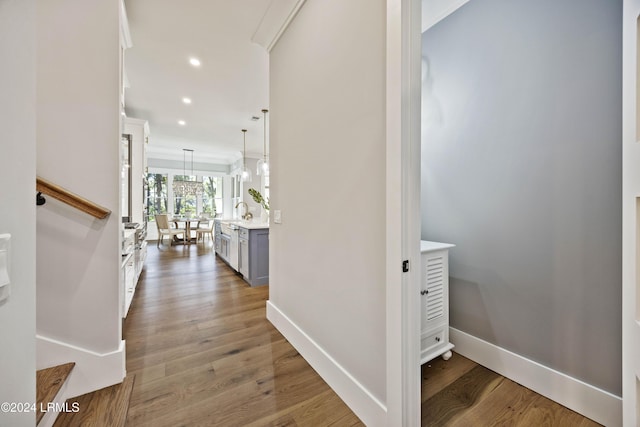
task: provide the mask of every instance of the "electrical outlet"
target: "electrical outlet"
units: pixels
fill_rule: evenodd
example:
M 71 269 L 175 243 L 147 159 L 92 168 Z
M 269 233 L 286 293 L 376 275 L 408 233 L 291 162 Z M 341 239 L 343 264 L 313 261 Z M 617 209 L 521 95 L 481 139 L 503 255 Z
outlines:
M 274 218 L 273 216 L 274 223 L 279 224 L 281 224 L 282 223 L 281 212 L 280 210 L 274 210 Z

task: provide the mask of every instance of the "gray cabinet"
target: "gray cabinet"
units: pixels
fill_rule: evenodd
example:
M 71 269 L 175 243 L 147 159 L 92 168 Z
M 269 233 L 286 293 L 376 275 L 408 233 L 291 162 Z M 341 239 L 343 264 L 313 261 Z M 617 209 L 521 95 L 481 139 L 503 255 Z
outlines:
M 239 271 L 245 280 L 252 286 L 256 286 L 268 284 L 269 280 L 269 228 L 250 229 L 239 227 Z

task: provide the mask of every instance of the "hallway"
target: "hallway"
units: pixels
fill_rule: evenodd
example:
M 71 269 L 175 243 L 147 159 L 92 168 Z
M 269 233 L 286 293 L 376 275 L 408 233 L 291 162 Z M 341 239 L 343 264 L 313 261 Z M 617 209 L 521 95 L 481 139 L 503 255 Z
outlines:
M 146 266 L 138 286 L 123 332 L 127 348 L 127 373 L 136 375 L 127 421 L 129 426 L 253 426 L 276 425 L 324 426 L 333 424 L 343 426 L 362 425 L 358 419 L 297 352 L 266 319 L 265 303 L 268 298 L 268 286 L 250 288 L 236 273 L 215 257 L 209 244 L 184 246 L 150 245 Z

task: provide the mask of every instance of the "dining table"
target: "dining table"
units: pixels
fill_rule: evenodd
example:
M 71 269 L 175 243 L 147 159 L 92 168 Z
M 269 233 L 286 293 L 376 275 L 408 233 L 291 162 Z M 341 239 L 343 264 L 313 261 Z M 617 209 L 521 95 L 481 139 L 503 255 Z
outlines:
M 175 224 L 176 228 L 180 228 L 185 230 L 184 237 L 181 243 L 188 244 L 195 243 L 195 236 L 193 239 L 191 236 L 191 231 L 198 228 L 200 222 L 209 221 L 210 219 L 206 218 L 202 218 L 196 217 L 192 218 L 182 217 L 174 217 L 170 220 Z M 181 242 L 181 240 L 174 236 L 175 242 Z M 184 227 L 179 226 L 184 222 Z M 195 224 L 195 227 L 192 225 Z

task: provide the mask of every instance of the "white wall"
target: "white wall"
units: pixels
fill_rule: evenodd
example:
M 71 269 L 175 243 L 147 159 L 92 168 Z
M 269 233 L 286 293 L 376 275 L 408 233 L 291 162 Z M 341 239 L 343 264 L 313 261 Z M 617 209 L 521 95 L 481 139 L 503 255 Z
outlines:
M 11 252 L 11 297 L 0 306 L 0 402 L 35 402 L 35 146 L 35 68 L 36 64 L 35 15 L 35 0 L 2 0 L 0 4 L 0 55 L 3 59 L 0 69 L 0 123 L 3 135 L 0 145 L 0 234 L 12 233 Z M 16 427 L 34 426 L 34 413 L 0 413 L 0 425 Z
M 381 0 L 307 0 L 271 53 L 270 64 L 271 217 L 270 242 L 270 318 L 282 330 L 286 329 L 271 314 L 278 312 L 278 317 L 307 340 L 296 348 L 327 379 L 325 365 L 310 358 L 309 345 L 323 353 L 322 360 L 341 369 L 370 399 L 384 405 L 386 392 L 385 321 L 385 190 L 386 186 L 385 163 L 385 2 Z M 329 383 L 364 421 L 374 425 L 385 420 L 370 418 L 373 412 L 363 413 L 354 403 L 357 399 L 333 380 L 328 378 Z M 273 224 L 274 210 L 282 210 L 282 224 Z
M 99 220 L 51 198 L 37 210 L 37 332 L 40 336 L 100 357 L 121 354 L 121 320 L 119 316 L 120 230 L 119 169 L 120 124 L 119 103 L 119 1 L 43 0 L 38 2 L 37 143 L 37 173 L 42 177 L 111 210 L 113 214 L 104 220 Z M 118 372 L 98 372 L 77 365 L 73 376 L 86 378 L 88 383 L 95 374 L 117 380 Z M 38 365 L 45 365 L 58 362 L 64 357 L 48 347 L 47 354 L 38 353 Z

